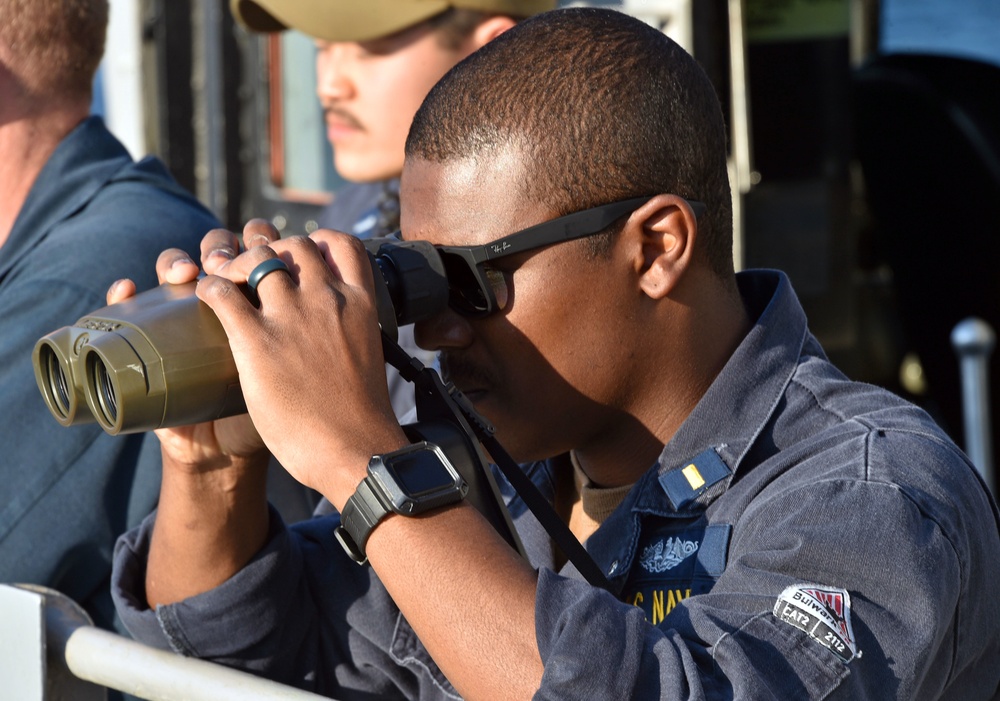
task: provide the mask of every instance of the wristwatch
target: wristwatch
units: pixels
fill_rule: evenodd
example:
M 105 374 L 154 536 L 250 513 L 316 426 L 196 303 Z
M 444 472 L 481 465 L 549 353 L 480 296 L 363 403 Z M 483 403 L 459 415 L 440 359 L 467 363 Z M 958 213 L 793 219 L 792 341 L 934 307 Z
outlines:
M 341 524 L 335 531 L 336 537 L 348 555 L 359 564 L 367 563 L 365 546 L 371 532 L 378 523 L 390 513 L 413 516 L 459 501 L 465 497 L 469 488 L 438 445 L 423 441 L 386 454 L 373 456 L 368 464 L 367 475 L 347 502 L 341 513 Z

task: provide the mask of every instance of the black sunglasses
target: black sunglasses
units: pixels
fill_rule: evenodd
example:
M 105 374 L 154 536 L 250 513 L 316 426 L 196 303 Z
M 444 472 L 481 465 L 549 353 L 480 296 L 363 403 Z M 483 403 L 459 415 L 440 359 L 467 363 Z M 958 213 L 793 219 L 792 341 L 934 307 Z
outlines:
M 528 228 L 479 246 L 436 246 L 444 264 L 449 286 L 449 305 L 457 312 L 470 317 L 484 317 L 504 309 L 509 301 L 509 289 L 505 274 L 487 264 L 503 258 L 555 244 L 599 234 L 624 215 L 630 214 L 652 198 L 648 196 L 614 202 L 569 214 Z M 697 217 L 706 207 L 699 202 L 689 201 Z

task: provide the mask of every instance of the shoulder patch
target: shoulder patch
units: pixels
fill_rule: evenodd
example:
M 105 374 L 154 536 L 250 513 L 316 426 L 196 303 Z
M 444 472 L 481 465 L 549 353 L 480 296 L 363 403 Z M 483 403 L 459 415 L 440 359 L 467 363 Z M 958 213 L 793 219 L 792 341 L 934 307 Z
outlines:
M 695 500 L 709 488 L 732 475 L 732 471 L 713 448 L 709 448 L 688 461 L 665 472 L 658 477 L 659 483 L 676 510 L 680 510 Z
M 778 598 L 772 612 L 775 617 L 802 630 L 815 640 L 832 651 L 846 664 L 862 654 L 857 648 L 850 618 L 850 594 L 844 589 L 814 584 L 795 584 L 784 589 Z

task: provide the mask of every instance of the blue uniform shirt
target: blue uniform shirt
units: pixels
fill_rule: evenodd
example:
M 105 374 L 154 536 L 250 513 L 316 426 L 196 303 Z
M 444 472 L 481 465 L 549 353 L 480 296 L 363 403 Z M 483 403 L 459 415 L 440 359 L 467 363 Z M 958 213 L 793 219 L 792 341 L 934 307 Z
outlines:
M 739 275 L 740 290 L 755 325 L 657 461 L 586 544 L 610 580 L 612 592 L 592 588 L 568 565 L 555 574 L 552 542 L 518 497 L 507 491 L 512 515 L 532 562 L 539 569 L 535 634 L 545 671 L 536 699 L 996 699 L 1000 682 L 1000 601 L 991 588 L 1000 578 L 1000 522 L 995 505 L 969 462 L 925 413 L 879 388 L 850 381 L 832 366 L 807 328 L 805 316 L 784 274 L 758 271 Z M 113 586 L 120 611 L 133 633 L 147 642 L 231 664 L 341 698 L 455 698 L 455 694 L 370 570 L 352 565 L 333 540 L 334 515 L 286 528 L 273 517 L 270 543 L 246 568 L 216 590 L 150 612 L 143 601 L 142 579 L 151 520 L 119 541 Z M 540 489 L 553 495 L 556 471 L 570 469 L 567 457 L 524 466 Z
M 36 385 L 31 360 L 33 345 L 41 337 L 105 305 L 105 293 L 118 278 L 131 277 L 140 290 L 157 285 L 155 262 L 162 249 L 181 247 L 197 260 L 201 236 L 218 225 L 216 218 L 174 182 L 161 162 L 150 157 L 136 164 L 98 117 L 87 118 L 62 140 L 37 177 L 0 252 L 0 394 L 7 409 L 0 424 L 0 582 L 31 582 L 56 588 L 83 604 L 99 624 L 110 627 L 114 613 L 109 591 L 112 550 L 117 536 L 140 521 L 154 507 L 159 489 L 160 452 L 152 435 L 108 436 L 95 423 L 65 428 L 51 416 Z

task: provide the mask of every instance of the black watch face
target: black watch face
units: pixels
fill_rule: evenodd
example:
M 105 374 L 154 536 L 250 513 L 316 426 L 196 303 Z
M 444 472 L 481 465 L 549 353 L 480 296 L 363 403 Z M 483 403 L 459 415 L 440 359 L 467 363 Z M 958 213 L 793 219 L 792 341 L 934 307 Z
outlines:
M 394 457 L 386 466 L 390 472 L 394 474 L 396 481 L 408 497 L 418 498 L 424 495 L 433 494 L 452 486 L 456 479 L 443 464 L 434 452 L 427 450 L 423 450 Z

